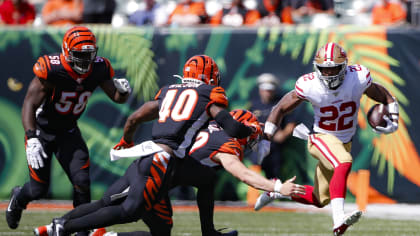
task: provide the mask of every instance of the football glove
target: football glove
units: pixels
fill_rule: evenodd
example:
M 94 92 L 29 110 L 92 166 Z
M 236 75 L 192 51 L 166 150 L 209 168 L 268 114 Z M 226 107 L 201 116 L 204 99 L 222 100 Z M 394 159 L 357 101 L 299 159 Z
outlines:
M 375 129 L 372 130 L 375 132 L 381 134 L 381 133 L 386 134 L 392 133 L 396 131 L 398 128 L 398 123 L 395 121 L 391 120 L 388 116 L 384 116 L 383 118 L 387 123 L 386 127 L 376 126 Z
M 113 148 L 113 149 L 118 150 L 132 147 L 134 146 L 134 142 L 133 141 L 129 143 L 126 142 L 123 137 L 122 137 L 118 144 L 116 144 Z
M 386 127 L 376 126 L 375 129 L 372 130 L 377 133 L 382 133 L 387 134 L 395 132 L 398 128 L 399 110 L 399 106 L 397 101 L 394 97 L 394 102 L 387 104 L 387 108 L 389 113 L 390 113 L 388 118 L 388 116 L 384 116 L 383 118 L 387 123 Z
M 42 145 L 39 139 L 37 138 L 31 138 L 27 140 L 26 145 L 26 153 L 28 164 L 34 169 L 38 169 L 44 167 L 44 163 L 43 158 L 45 159 L 48 157 L 44 150 Z
M 122 94 L 131 93 L 132 90 L 128 81 L 126 78 L 115 78 L 117 79 L 113 79 L 114 84 L 118 92 Z

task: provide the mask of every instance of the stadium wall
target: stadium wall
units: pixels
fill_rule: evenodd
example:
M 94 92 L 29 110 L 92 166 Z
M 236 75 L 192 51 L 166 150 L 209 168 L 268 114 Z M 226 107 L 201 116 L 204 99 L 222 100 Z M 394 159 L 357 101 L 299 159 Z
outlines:
M 97 36 L 99 50 L 98 55 L 109 58 L 118 77 L 127 77 L 135 92 L 126 105 L 113 104 L 102 91 L 96 91 L 90 99 L 84 114 L 78 123 L 90 150 L 91 158 L 92 191 L 94 200 L 99 198 L 105 189 L 122 174 L 131 161 L 121 160 L 110 163 L 108 154 L 111 147 L 119 141 L 124 123 L 128 115 L 146 100 L 152 99 L 160 85 L 177 82 L 173 75 L 182 73 L 183 62 L 194 54 L 206 54 L 212 56 L 218 64 L 222 75 L 222 82 L 230 101 L 230 108 L 248 108 L 250 100 L 258 96 L 255 79 L 260 73 L 271 72 L 281 79 L 283 92 L 294 88 L 294 83 L 299 76 L 312 71 L 312 58 L 318 47 L 329 41 L 337 41 L 347 50 L 350 64 L 362 64 L 368 67 L 374 80 L 388 88 L 400 102 L 400 128 L 395 134 L 379 136 L 372 132 L 366 123 L 366 112 L 375 103 L 363 97 L 358 118 L 360 128 L 353 140 L 353 165 L 348 184 L 350 201 L 355 201 L 354 195 L 371 203 L 386 202 L 420 203 L 420 157 L 418 151 L 420 147 L 420 127 L 416 120 L 420 118 L 420 111 L 416 102 L 420 100 L 420 85 L 418 81 L 420 72 L 420 29 L 410 28 L 389 29 L 377 27 L 343 26 L 326 29 L 316 29 L 306 26 L 292 26 L 281 28 L 138 28 L 134 27 L 114 28 L 107 26 L 90 26 Z M 0 27 L 0 66 L 1 70 L 0 103 L 1 112 L 0 121 L 0 199 L 7 199 L 11 188 L 28 180 L 28 172 L 24 147 L 24 134 L 21 122 L 21 106 L 28 86 L 33 76 L 32 67 L 39 56 L 61 50 L 61 40 L 66 28 L 14 28 Z M 305 150 L 305 145 L 303 141 L 292 138 L 284 151 L 284 165 L 280 178 L 285 179 L 297 173 L 299 182 L 311 184 L 316 163 Z M 216 196 L 217 200 L 245 200 L 247 188 L 228 174 L 220 172 Z M 71 187 L 58 162 L 53 161 L 52 180 L 49 198 L 60 199 L 71 199 Z M 306 104 L 298 112 L 302 122 L 311 127 L 312 109 Z M 137 142 L 151 138 L 151 122 L 139 128 L 136 137 Z

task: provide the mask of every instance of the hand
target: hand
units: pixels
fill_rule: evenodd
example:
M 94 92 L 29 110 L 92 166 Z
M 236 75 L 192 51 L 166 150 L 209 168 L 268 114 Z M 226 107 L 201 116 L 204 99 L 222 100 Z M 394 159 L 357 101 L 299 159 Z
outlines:
M 305 188 L 304 186 L 297 184 L 294 183 L 295 179 L 296 181 L 296 176 L 293 177 L 282 184 L 282 186 L 279 193 L 285 196 L 298 196 L 299 194 L 303 195 L 306 193 Z
M 132 90 L 128 81 L 126 78 L 115 78 L 117 79 L 113 79 L 114 84 L 116 88 L 119 93 L 124 94 L 131 93 Z
M 243 120 L 243 124 L 247 126 L 248 127 L 250 127 L 253 131 L 251 135 L 249 136 L 253 136 L 256 137 L 262 134 L 262 129 L 260 123 L 256 121 L 254 122 L 249 122 L 245 120 L 244 122 Z
M 122 137 L 118 144 L 116 144 L 113 148 L 113 149 L 118 150 L 132 147 L 134 146 L 134 142 L 132 141 L 129 143 L 126 142 L 123 137 Z
M 262 139 L 258 144 L 257 161 L 258 162 L 257 164 L 261 165 L 264 159 L 270 152 L 270 150 L 271 142 L 267 140 Z
M 26 153 L 28 164 L 34 169 L 38 169 L 44 167 L 44 165 L 43 158 L 47 159 L 48 155 L 44 152 L 43 147 L 39 139 L 37 138 L 31 138 L 27 140 L 26 145 Z
M 391 120 L 388 116 L 384 116 L 383 119 L 387 122 L 387 126 L 385 127 L 377 126 L 372 130 L 376 133 L 382 133 L 387 134 L 395 132 L 398 128 L 398 122 L 396 121 Z

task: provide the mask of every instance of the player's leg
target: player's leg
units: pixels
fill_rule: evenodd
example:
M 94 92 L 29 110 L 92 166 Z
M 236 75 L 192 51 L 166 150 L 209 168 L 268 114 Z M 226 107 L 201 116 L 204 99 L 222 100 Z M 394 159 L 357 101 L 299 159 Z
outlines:
M 173 226 L 173 222 L 172 218 L 173 214 L 172 209 L 168 195 L 166 195 L 163 199 L 154 205 L 152 210 L 145 213 L 143 219 L 143 220 L 150 230 L 151 235 L 156 236 L 171 236 L 171 230 Z
M 79 128 L 74 128 L 74 129 L 57 138 L 57 151 L 56 155 L 59 162 L 65 172 L 70 180 L 73 186 L 73 206 L 76 207 L 82 204 L 90 202 L 91 198 L 90 189 L 90 177 L 89 172 L 90 168 L 89 161 L 89 152 L 87 146 L 82 137 Z
M 347 189 L 346 184 L 348 175 L 351 169 L 352 163 L 352 158 L 350 153 L 351 143 L 347 144 L 343 144 L 339 139 L 331 135 L 323 134 L 310 135 L 310 142 L 313 147 L 309 150 L 313 156 L 319 159 L 322 171 L 324 176 L 329 182 L 329 195 L 331 202 L 332 211 L 334 226 L 335 229 L 341 226 L 346 217 L 344 213 L 344 201 Z M 354 213 L 357 215 L 357 219 L 361 216 L 361 212 L 359 213 Z M 320 199 L 321 205 L 324 199 Z M 325 198 L 325 196 L 320 196 L 320 198 Z M 320 194 L 324 193 L 325 192 L 320 192 Z
M 75 232 L 81 230 L 85 230 L 104 227 L 120 223 L 126 223 L 136 220 L 134 219 L 129 219 L 130 215 L 125 210 L 122 204 L 123 204 L 127 201 L 129 202 L 125 204 L 131 204 L 134 208 L 138 203 L 132 201 L 136 199 L 140 199 L 142 196 L 142 188 L 144 188 L 147 179 L 147 168 L 140 168 L 151 164 L 152 157 L 147 157 L 140 160 L 136 160 L 129 166 L 124 175 L 118 182 L 123 183 L 126 181 L 129 183 L 130 187 L 128 195 L 121 204 L 114 205 L 110 205 L 108 200 L 114 193 L 115 195 L 114 189 L 122 190 L 117 184 L 113 184 L 111 188 L 107 190 L 102 201 L 106 206 L 84 215 L 76 218 L 70 216 L 68 220 L 65 220 L 64 227 L 65 231 L 69 233 Z M 140 176 L 139 173 L 144 173 L 146 175 Z M 122 187 L 126 187 L 125 183 Z M 141 165 L 138 163 L 141 162 Z
M 6 218 L 8 225 L 11 229 L 17 228 L 23 211 L 25 209 L 29 202 L 39 199 L 47 194 L 49 186 L 50 176 L 51 161 L 52 153 L 51 147 L 53 147 L 52 143 L 48 143 L 40 137 L 40 140 L 48 157 L 44 159 L 44 166 L 37 169 L 34 169 L 28 166 L 29 170 L 29 181 L 22 186 L 23 187 L 18 186 L 14 187 L 11 192 L 10 201 L 8 207 L 6 211 Z
M 116 224 L 128 223 L 138 220 L 142 216 L 145 211 L 150 210 L 159 198 L 162 187 L 166 182 L 167 178 L 165 177 L 167 169 L 171 168 L 170 156 L 166 152 L 161 152 L 148 157 L 143 157 L 142 159 L 134 161 L 130 166 L 126 172 L 130 187 L 127 197 L 121 204 L 108 206 L 100 209 L 90 214 L 76 219 L 71 219 L 63 224 L 65 231 L 69 233 L 77 231 L 104 227 Z
M 197 203 L 199 210 L 200 219 L 202 234 L 205 235 L 211 235 L 212 232 L 216 232 L 214 228 L 213 218 L 214 214 L 214 192 L 216 176 L 216 173 L 214 169 L 210 167 L 202 165 L 195 160 L 191 158 L 187 158 L 182 160 L 178 160 L 173 178 L 172 184 L 175 186 L 180 185 L 187 185 L 197 187 Z
M 56 139 L 58 152 L 56 153 L 57 159 L 73 185 L 73 206 L 76 207 L 82 204 L 90 203 L 91 199 L 90 191 L 89 160 L 89 154 L 88 149 L 84 141 L 78 128 L 75 128 Z M 87 231 L 77 233 L 78 236 L 86 236 L 90 233 Z

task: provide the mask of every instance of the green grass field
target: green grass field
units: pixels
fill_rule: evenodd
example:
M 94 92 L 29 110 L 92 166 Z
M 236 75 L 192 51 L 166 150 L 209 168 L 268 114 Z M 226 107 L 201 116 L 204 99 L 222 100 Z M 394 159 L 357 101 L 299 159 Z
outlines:
M 215 212 L 215 225 L 217 229 L 222 228 L 237 229 L 241 236 L 245 236 L 256 235 L 260 236 L 301 235 L 332 235 L 331 217 L 327 214 L 319 213 L 301 213 L 279 212 Z M 420 221 L 404 221 L 377 219 L 362 217 L 362 219 L 347 232 L 346 235 L 391 236 L 416 235 L 420 235 Z M 27 235 L 33 235 L 32 230 L 36 226 L 50 223 L 52 218 L 62 215 L 64 212 L 57 211 L 47 212 L 49 211 L 29 210 L 24 212 L 19 228 L 16 230 L 10 230 L 5 221 L 5 214 L 3 210 L 0 215 L 1 219 L 0 224 L 0 236 Z M 172 235 L 177 236 L 197 236 L 201 235 L 198 216 L 197 212 L 174 212 L 174 226 Z M 139 230 L 146 230 L 145 225 L 140 221 L 136 223 L 107 227 L 108 231 L 114 231 L 125 232 Z

